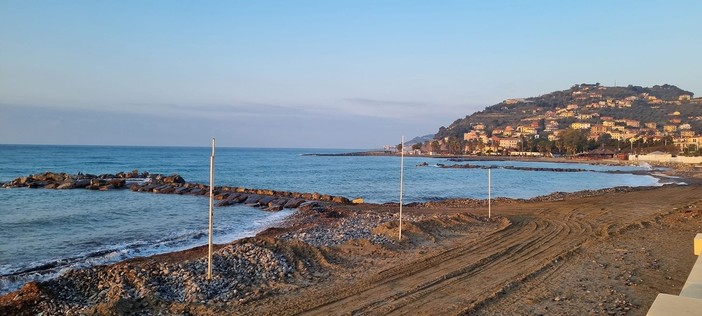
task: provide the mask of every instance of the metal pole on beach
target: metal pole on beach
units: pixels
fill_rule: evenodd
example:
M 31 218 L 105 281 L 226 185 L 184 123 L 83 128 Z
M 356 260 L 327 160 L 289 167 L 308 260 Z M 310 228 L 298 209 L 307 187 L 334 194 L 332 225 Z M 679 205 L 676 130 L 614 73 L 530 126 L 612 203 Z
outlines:
M 209 227 L 208 250 L 208 259 L 207 280 L 211 280 L 212 276 L 212 259 L 213 237 L 213 199 L 214 177 L 214 169 L 215 147 L 215 138 L 212 138 L 212 153 L 210 159 L 210 175 L 209 198 Z
M 403 239 L 402 238 L 402 218 L 403 196 L 403 175 L 404 167 L 403 163 L 404 157 L 404 134 L 401 138 L 401 154 L 400 187 L 400 192 L 399 213 L 399 240 Z
M 491 168 L 488 168 L 488 213 L 490 219 L 491 217 Z

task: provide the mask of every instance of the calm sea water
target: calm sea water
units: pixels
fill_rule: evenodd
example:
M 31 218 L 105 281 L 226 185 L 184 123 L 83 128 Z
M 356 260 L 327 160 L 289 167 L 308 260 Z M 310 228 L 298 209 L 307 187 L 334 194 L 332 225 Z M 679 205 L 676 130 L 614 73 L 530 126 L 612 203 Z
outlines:
M 0 189 L 0 266 L 0 293 L 11 291 L 29 280 L 39 280 L 55 276 L 68 269 L 113 262 L 137 256 L 142 256 L 189 248 L 207 243 L 208 199 L 201 197 L 137 193 L 126 190 L 105 192 L 80 190 Z M 323 157 L 302 155 L 308 153 L 337 153 L 351 150 L 219 148 L 216 154 L 215 185 L 237 186 L 340 195 L 351 198 L 363 197 L 369 202 L 397 202 L 399 193 L 399 157 Z M 0 145 L 0 182 L 7 182 L 17 177 L 49 171 L 75 173 L 79 172 L 97 174 L 137 170 L 167 174 L 178 173 L 190 182 L 208 183 L 210 148 Z M 498 169 L 492 171 L 492 196 L 527 198 L 557 191 L 569 192 L 618 186 L 637 186 L 658 185 L 658 179 L 649 176 L 601 173 L 608 170 L 632 171 L 641 169 L 636 167 L 514 162 L 474 162 L 485 165 L 588 169 L 592 171 L 569 173 L 526 171 Z M 436 163 L 448 163 L 443 159 L 407 157 L 405 161 L 405 202 L 454 197 L 487 198 L 487 171 L 479 169 L 444 169 L 433 167 Z M 226 242 L 252 235 L 290 215 L 292 210 L 270 213 L 244 206 L 215 208 L 215 242 Z M 418 163 L 427 161 L 431 167 L 414 167 Z

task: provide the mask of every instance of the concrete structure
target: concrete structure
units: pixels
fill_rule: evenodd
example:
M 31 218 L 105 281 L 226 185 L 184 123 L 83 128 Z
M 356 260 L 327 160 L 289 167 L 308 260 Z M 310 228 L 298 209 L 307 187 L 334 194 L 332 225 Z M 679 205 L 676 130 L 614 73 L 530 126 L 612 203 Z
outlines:
M 698 164 L 702 164 L 702 156 L 692 157 L 682 156 L 678 156 L 674 157 L 669 153 L 657 152 L 653 152 L 645 155 L 630 154 L 628 158 L 631 161 L 661 162 L 666 163 L 681 163 Z
M 659 294 L 656 298 L 653 304 L 647 313 L 646 316 L 677 315 L 681 316 L 684 315 L 700 315 L 699 311 L 702 311 L 702 300 L 667 294 Z
M 659 293 L 646 315 L 649 316 L 674 315 L 678 316 L 697 315 L 702 315 L 702 256 L 699 255 L 702 251 L 702 234 L 697 234 L 694 240 L 694 252 L 698 257 L 681 291 L 679 296 Z
M 514 151 L 509 153 L 510 156 L 522 156 L 527 157 L 525 156 L 532 157 L 542 157 L 543 155 L 542 153 L 538 152 L 526 152 Z

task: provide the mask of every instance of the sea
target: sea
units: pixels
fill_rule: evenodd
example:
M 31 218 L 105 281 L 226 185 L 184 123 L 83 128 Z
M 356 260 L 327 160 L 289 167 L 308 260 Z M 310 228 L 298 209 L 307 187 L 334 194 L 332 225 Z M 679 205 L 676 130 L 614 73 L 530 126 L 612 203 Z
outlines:
M 120 261 L 131 258 L 187 249 L 207 243 L 208 198 L 199 196 L 162 195 L 119 190 L 105 191 L 28 189 L 0 189 L 0 294 L 15 290 L 28 281 L 53 278 L 69 270 Z M 363 197 L 367 203 L 399 202 L 400 158 L 389 156 L 316 156 L 307 154 L 332 154 L 359 151 L 350 149 L 217 148 L 215 156 L 215 185 L 220 185 L 339 195 L 350 198 Z M 188 182 L 209 183 L 210 147 L 57 146 L 43 145 L 0 145 L 0 182 L 8 182 L 18 177 L 50 171 L 70 173 L 111 174 L 136 170 L 169 175 L 178 173 Z M 662 184 L 656 177 L 628 173 L 649 168 L 645 166 L 613 166 L 580 164 L 506 161 L 477 161 L 470 164 L 496 167 L 491 172 L 491 197 L 529 198 L 558 191 L 566 192 L 622 186 L 653 186 Z M 487 198 L 487 169 L 438 169 L 437 164 L 453 164 L 445 159 L 405 156 L 403 202 L 419 202 L 450 198 Z M 282 221 L 295 211 L 268 212 L 243 205 L 214 208 L 214 242 L 224 243 L 253 235 Z M 547 168 L 575 168 L 588 170 L 579 172 L 527 171 L 500 168 L 504 166 Z M 416 166 L 427 161 L 428 167 Z

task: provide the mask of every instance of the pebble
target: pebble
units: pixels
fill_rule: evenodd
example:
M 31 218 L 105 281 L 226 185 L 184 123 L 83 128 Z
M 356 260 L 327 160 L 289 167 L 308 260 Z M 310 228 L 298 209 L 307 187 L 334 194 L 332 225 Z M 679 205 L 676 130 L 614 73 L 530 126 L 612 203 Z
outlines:
M 295 282 L 295 276 L 311 280 L 325 276 L 324 272 L 316 269 L 315 258 L 293 258 L 301 262 L 290 262 L 284 251 L 266 241 L 255 238 L 233 242 L 220 248 L 213 255 L 213 278 L 208 281 L 205 277 L 207 266 L 206 258 L 171 263 L 154 261 L 138 263 L 125 262 L 116 264 L 69 271 L 59 277 L 40 283 L 50 296 L 40 301 L 33 308 L 30 314 L 65 315 L 84 314 L 97 304 L 125 299 L 140 302 L 155 299 L 164 303 L 199 302 L 206 304 L 219 304 L 225 302 L 237 304 L 245 303 L 269 292 L 282 283 Z M 397 214 L 369 213 L 352 213 L 326 219 L 326 223 L 318 225 L 302 225 L 306 228 L 284 233 L 277 240 L 284 244 L 288 241 L 301 241 L 312 247 L 329 247 L 342 244 L 350 240 L 367 239 L 373 243 L 384 245 L 394 244 L 398 242 L 381 234 L 374 234 L 372 229 L 389 222 L 397 221 Z M 299 217 L 301 221 L 317 222 L 327 209 L 312 207 L 310 212 Z M 405 215 L 403 220 L 410 222 L 436 218 L 423 215 Z

